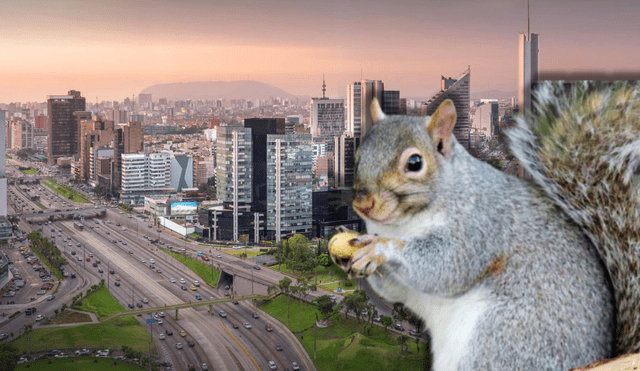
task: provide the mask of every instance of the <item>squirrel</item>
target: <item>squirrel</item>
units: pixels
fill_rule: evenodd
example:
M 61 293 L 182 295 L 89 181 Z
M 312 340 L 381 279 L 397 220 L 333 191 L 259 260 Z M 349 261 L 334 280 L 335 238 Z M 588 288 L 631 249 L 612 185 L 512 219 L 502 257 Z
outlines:
M 348 242 L 358 248 L 350 258 L 331 256 L 352 278 L 364 278 L 381 297 L 392 302 L 400 302 L 424 321 L 432 339 L 433 370 L 566 370 L 617 355 L 640 351 L 640 169 L 640 85 L 632 82 L 607 83 L 584 81 L 575 83 L 543 82 L 534 93 L 534 112 L 519 116 L 516 127 L 507 132 L 510 150 L 532 177 L 528 180 L 508 175 L 471 156 L 452 135 L 457 115 L 452 100 L 445 100 L 431 117 L 385 115 L 374 98 L 371 108 L 374 126 L 366 133 L 356 154 L 353 208 L 365 220 L 367 233 Z

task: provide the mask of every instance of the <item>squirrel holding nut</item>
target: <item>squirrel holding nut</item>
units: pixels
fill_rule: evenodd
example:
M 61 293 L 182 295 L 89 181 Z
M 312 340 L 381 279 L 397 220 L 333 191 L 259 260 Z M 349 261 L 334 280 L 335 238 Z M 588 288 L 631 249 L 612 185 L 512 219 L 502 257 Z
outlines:
M 584 81 L 570 84 L 544 82 L 535 90 L 534 111 L 518 118 L 516 127 L 507 132 L 511 151 L 531 176 L 531 181 L 510 176 L 470 156 L 452 134 L 457 119 L 453 101 L 445 100 L 431 117 L 385 116 L 375 99 L 371 107 L 375 124 L 363 139 L 356 156 L 353 209 L 366 221 L 367 235 L 348 237 L 348 247 L 334 241 L 329 246 L 333 260 L 353 277 L 366 278 L 373 289 L 385 300 L 402 303 L 423 320 L 432 337 L 433 370 L 566 370 L 606 358 L 640 351 L 640 84 L 629 82 L 608 83 Z

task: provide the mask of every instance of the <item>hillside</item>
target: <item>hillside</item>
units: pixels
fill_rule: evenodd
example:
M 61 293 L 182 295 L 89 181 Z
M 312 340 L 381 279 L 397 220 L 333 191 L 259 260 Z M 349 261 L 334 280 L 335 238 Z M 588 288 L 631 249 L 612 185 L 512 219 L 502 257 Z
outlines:
M 255 81 L 214 81 L 204 82 L 173 83 L 151 85 L 140 92 L 146 94 L 152 93 L 154 101 L 160 98 L 166 98 L 171 101 L 182 100 L 199 100 L 204 99 L 208 100 L 227 99 L 244 99 L 248 100 L 265 99 L 272 97 L 278 97 L 292 100 L 297 98 L 301 98 L 287 92 L 271 85 Z

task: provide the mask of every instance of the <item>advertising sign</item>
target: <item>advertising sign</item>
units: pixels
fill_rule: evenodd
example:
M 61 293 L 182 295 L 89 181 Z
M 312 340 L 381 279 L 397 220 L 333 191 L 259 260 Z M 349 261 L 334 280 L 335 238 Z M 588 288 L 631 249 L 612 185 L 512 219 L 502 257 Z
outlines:
M 171 202 L 171 215 L 188 215 L 197 213 L 197 202 L 193 201 L 187 202 Z

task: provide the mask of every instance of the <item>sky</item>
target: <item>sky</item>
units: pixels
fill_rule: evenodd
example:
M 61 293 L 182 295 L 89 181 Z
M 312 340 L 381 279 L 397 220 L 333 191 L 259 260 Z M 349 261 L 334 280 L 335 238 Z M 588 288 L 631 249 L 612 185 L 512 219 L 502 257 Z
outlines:
M 100 0 L 3 0 L 0 4 L 0 102 L 44 101 L 49 94 L 66 94 L 69 89 L 80 90 L 89 102 L 115 100 L 135 96 L 149 85 L 172 82 L 254 80 L 274 85 L 293 94 L 319 97 L 324 73 L 329 97 L 345 97 L 347 84 L 364 79 L 382 80 L 388 90 L 400 90 L 401 97 L 428 98 L 440 89 L 440 76 L 455 77 L 471 67 L 471 93 L 491 90 L 516 91 L 518 33 L 527 31 L 527 0 L 258 0 Z M 539 71 L 640 71 L 640 1 L 532 0 L 530 6 L 531 32 L 539 34 Z

